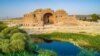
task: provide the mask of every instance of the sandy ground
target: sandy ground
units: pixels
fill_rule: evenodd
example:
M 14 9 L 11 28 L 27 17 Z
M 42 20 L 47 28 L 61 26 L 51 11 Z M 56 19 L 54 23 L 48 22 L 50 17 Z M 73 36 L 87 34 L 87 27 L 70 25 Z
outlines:
M 100 22 L 87 22 L 83 21 L 79 22 L 79 25 L 74 26 L 76 25 L 72 26 L 74 25 L 66 25 L 58 26 L 52 25 L 48 25 L 36 27 L 21 27 L 24 29 L 29 33 L 32 34 L 33 33 L 38 34 L 45 33 L 58 32 L 65 32 L 78 33 L 85 33 L 96 34 L 100 34 Z

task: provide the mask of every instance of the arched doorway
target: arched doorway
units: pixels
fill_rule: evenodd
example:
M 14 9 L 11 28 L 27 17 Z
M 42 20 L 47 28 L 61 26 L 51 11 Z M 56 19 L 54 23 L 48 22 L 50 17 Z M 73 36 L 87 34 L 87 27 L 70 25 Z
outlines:
M 53 14 L 51 13 L 47 13 L 43 15 L 43 21 L 44 25 L 51 24 L 53 24 Z

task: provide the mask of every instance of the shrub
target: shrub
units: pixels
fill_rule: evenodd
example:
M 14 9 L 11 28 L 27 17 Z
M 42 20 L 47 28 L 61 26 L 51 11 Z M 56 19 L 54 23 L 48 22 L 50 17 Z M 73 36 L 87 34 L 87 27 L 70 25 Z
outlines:
M 10 47 L 12 52 L 21 51 L 25 50 L 25 42 L 22 40 L 18 39 L 16 40 L 12 40 L 10 43 L 11 46 Z
M 0 41 L 0 49 L 3 51 L 1 52 L 8 53 L 10 52 L 10 46 L 9 42 L 11 42 L 7 39 L 2 39 L 2 41 Z
M 35 49 L 35 45 L 33 45 L 32 41 L 29 40 L 31 40 L 29 35 L 22 30 L 20 29 L 17 28 L 19 27 L 10 27 L 6 28 L 0 32 L 0 51 L 4 53 L 4 54 L 14 53 L 15 55 L 15 52 L 25 51 L 28 52 L 30 52 L 26 50 L 28 49 L 30 49 L 30 51 L 36 50 Z M 18 54 L 20 54 L 19 52 Z M 10 54 L 12 55 L 14 54 Z M 32 46 L 32 47 L 31 48 L 31 46 Z M 27 49 L 26 48 L 27 46 Z
M 5 37 L 3 33 L 0 33 L 0 39 L 3 38 L 4 40 Z
M 12 35 L 10 40 L 15 40 L 19 39 L 22 40 L 26 40 L 27 36 L 26 38 L 25 35 L 22 33 L 16 33 Z

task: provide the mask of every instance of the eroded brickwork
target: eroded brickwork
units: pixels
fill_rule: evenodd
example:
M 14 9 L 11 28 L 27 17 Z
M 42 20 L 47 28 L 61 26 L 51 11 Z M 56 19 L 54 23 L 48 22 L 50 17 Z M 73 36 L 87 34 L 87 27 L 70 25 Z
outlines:
M 69 16 L 67 12 L 66 14 L 66 11 L 62 10 L 58 10 L 56 11 L 49 9 L 38 9 L 34 11 L 29 13 L 25 14 L 22 20 L 23 20 L 23 21 L 22 25 L 25 26 L 40 26 L 53 24 L 54 25 L 67 25 L 65 24 L 73 25 L 77 25 L 77 20 L 75 16 Z

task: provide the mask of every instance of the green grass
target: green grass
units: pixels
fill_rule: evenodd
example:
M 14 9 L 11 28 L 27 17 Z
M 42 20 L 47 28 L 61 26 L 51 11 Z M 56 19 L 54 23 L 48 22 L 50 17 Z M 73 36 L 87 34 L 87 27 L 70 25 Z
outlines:
M 39 55 L 37 56 L 59 56 L 53 51 L 44 49 L 40 49 L 39 51 L 38 49 Z
M 75 33 L 66 33 L 54 32 L 55 33 L 43 34 L 34 34 L 30 36 L 34 37 L 38 37 L 47 38 L 49 39 L 62 41 L 71 42 L 75 43 L 80 46 L 88 48 L 92 48 L 95 49 L 100 50 L 100 35 L 95 35 L 95 36 L 87 34 Z

